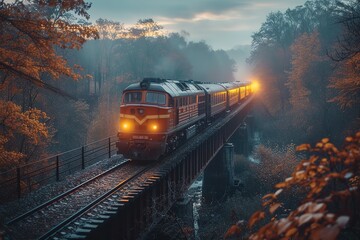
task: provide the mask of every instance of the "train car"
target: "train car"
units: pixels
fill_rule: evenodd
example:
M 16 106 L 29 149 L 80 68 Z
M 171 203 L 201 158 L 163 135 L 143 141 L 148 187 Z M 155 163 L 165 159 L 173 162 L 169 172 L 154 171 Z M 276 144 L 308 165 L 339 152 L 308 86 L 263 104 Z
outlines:
M 215 117 L 219 114 L 227 110 L 227 93 L 226 88 L 219 84 L 215 84 L 205 83 L 202 84 L 197 84 L 205 91 L 206 109 L 206 116 L 207 122 L 211 121 L 211 119 Z
M 205 93 L 203 89 L 194 82 L 188 81 L 167 80 L 154 78 L 146 78 L 142 82 L 132 84 L 123 91 L 122 102 L 120 108 L 120 128 L 118 134 L 119 141 L 117 143 L 118 151 L 128 158 L 146 160 L 156 160 L 163 154 L 174 149 L 183 141 L 195 135 L 198 128 L 205 123 Z
M 227 108 L 228 110 L 234 106 L 234 105 L 239 103 L 240 102 L 240 98 L 239 91 L 240 93 L 239 85 L 234 82 L 231 82 L 227 83 L 221 83 L 222 86 L 226 89 L 227 93 Z
M 123 92 L 122 100 L 120 108 L 120 124 L 117 143 L 118 153 L 123 154 L 125 158 L 130 158 L 134 160 L 156 160 L 161 156 L 175 149 L 185 141 L 207 126 L 208 123 L 221 114 L 229 110 L 248 96 L 252 91 L 250 83 L 238 82 L 218 84 L 204 83 L 199 83 L 192 81 L 184 81 L 153 78 L 145 78 L 142 82 L 132 84 L 126 88 Z
M 238 85 L 239 89 L 239 100 L 241 101 L 254 92 L 253 85 L 253 83 L 248 82 L 244 82 L 236 81 L 235 83 Z

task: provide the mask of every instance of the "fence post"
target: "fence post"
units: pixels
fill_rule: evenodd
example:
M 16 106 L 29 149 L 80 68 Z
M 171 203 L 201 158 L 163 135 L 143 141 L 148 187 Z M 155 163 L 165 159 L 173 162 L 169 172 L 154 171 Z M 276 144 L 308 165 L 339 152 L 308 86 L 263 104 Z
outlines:
M 56 181 L 59 181 L 59 155 L 57 155 L 56 158 Z
M 109 136 L 108 143 L 108 158 L 111 158 L 111 139 Z
M 85 167 L 85 163 L 84 152 L 84 146 L 82 146 L 82 169 L 86 168 Z
M 20 173 L 20 169 L 21 168 L 17 167 L 17 188 L 18 198 L 22 197 L 21 196 L 21 181 L 20 177 L 21 179 Z

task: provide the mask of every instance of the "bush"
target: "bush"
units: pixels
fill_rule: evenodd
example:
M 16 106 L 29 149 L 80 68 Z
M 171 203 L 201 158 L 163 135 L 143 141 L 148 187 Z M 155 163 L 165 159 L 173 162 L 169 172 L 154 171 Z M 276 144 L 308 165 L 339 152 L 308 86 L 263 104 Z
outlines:
M 264 223 L 248 238 L 253 239 L 333 239 L 340 238 L 348 239 L 359 235 L 359 223 L 360 209 L 358 205 L 360 201 L 360 131 L 354 136 L 346 138 L 343 148 L 339 150 L 326 137 L 319 142 L 313 148 L 308 144 L 304 144 L 297 147 L 297 151 L 304 151 L 312 155 L 307 159 L 302 160 L 297 166 L 290 177 L 284 181 L 275 185 L 278 191 L 263 196 L 263 209 L 254 213 L 250 218 L 248 222 L 249 229 L 256 229 L 255 226 L 259 225 L 261 220 L 266 219 L 270 219 L 268 223 Z M 284 203 L 280 201 L 280 197 L 287 199 L 293 197 L 284 194 L 289 190 L 301 188 L 305 194 L 300 204 L 288 212 L 285 212 Z M 237 225 L 233 225 L 224 236 L 227 238 L 239 233 L 241 226 Z

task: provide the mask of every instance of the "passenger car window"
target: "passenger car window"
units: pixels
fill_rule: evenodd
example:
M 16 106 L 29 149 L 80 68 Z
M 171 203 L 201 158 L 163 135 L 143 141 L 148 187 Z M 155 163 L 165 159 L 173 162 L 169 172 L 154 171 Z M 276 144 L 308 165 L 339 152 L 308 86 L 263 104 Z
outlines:
M 127 92 L 124 96 L 123 102 L 126 103 L 140 103 L 142 99 L 142 93 L 140 92 Z

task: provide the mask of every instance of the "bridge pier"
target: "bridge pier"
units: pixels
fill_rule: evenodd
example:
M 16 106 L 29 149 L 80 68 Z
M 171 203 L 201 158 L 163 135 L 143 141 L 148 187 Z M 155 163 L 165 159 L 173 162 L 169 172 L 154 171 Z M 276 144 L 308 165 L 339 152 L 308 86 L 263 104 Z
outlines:
M 221 150 L 209 164 L 204 171 L 204 175 L 202 192 L 203 196 L 205 202 L 210 203 L 216 201 L 220 201 L 225 200 L 228 194 L 233 190 L 234 182 L 234 145 L 231 143 L 226 143 Z

